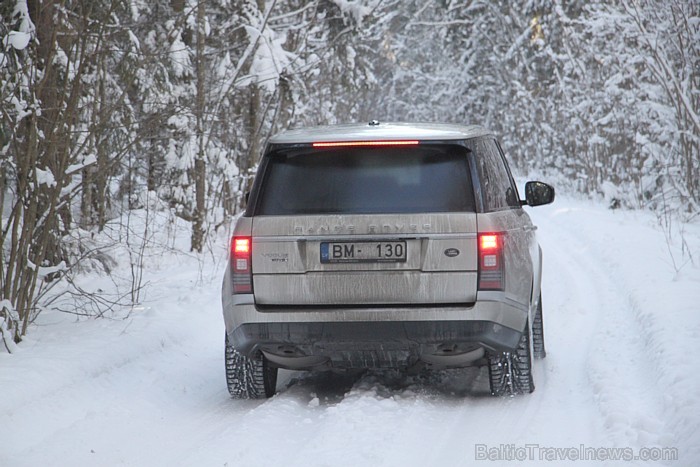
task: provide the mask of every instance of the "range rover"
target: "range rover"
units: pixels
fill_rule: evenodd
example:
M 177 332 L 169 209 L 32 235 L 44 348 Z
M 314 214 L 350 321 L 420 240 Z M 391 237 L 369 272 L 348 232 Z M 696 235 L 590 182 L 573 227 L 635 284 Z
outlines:
M 498 395 L 530 393 L 534 390 L 531 359 L 545 357 L 541 294 L 542 252 L 536 240 L 536 229 L 524 207 L 552 203 L 555 189 L 537 180 L 525 184 L 525 200 L 521 200 L 500 144 L 492 132 L 482 127 L 445 124 L 372 123 L 293 129 L 271 138 L 263 155 L 246 208 L 235 224 L 222 292 L 225 327 L 225 358 L 227 386 L 233 398 L 264 398 L 274 395 L 278 368 L 313 370 L 362 368 L 435 369 L 488 365 L 491 394 Z

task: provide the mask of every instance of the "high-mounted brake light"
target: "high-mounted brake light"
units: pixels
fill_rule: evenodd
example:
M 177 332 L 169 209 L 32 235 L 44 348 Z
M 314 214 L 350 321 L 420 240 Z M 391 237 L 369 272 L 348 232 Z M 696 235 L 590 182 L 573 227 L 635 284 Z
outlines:
M 374 147 L 379 146 L 383 147 L 392 146 L 414 146 L 419 144 L 419 140 L 380 140 L 378 141 L 350 141 L 328 142 L 316 142 L 311 145 L 315 148 L 326 148 L 349 147 Z
M 503 259 L 503 246 L 504 234 L 496 233 L 479 234 L 478 240 L 479 252 L 479 286 L 479 290 L 504 290 L 505 282 L 505 269 Z
M 233 286 L 233 290 L 235 294 L 239 294 L 252 293 L 252 266 L 251 262 L 252 242 L 252 238 L 235 236 L 232 240 L 231 250 L 231 267 Z

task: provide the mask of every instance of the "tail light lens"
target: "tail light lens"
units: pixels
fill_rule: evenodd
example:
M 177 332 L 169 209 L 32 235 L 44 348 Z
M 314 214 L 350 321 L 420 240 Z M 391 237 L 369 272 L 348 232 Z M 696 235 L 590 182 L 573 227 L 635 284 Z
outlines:
M 251 262 L 252 244 L 252 237 L 235 236 L 232 240 L 231 251 L 231 267 L 233 282 L 233 290 L 235 294 L 248 294 L 253 292 L 252 281 L 252 266 Z
M 504 290 L 505 282 L 505 274 L 503 260 L 503 247 L 504 235 L 500 233 L 484 233 L 478 235 L 479 257 L 479 290 Z

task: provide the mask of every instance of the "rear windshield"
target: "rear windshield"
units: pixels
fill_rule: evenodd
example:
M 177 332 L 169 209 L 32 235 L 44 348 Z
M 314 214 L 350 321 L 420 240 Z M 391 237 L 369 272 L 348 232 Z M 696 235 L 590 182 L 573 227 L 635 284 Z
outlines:
M 256 215 L 399 213 L 444 212 L 475 212 L 475 206 L 467 164 L 467 148 L 455 145 L 422 145 L 414 147 L 388 148 L 337 148 L 322 150 L 309 148 L 292 152 L 279 151 L 270 155 L 264 174 L 263 189 L 258 198 Z

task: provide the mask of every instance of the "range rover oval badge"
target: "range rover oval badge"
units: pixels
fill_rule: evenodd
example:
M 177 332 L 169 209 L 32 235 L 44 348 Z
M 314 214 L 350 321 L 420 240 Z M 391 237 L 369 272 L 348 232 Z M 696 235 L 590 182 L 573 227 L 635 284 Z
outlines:
M 444 253 L 447 257 L 455 257 L 459 255 L 461 251 L 455 248 L 449 248 L 445 250 Z

